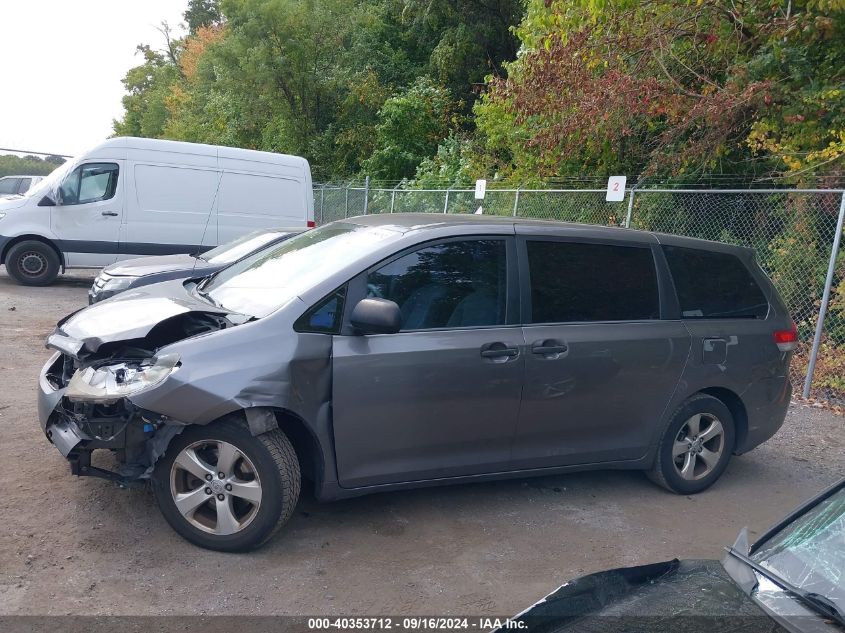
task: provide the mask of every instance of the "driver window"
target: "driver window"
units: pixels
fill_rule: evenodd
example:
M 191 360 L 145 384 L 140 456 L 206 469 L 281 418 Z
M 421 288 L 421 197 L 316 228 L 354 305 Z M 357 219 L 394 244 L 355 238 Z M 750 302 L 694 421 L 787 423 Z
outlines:
M 78 167 L 68 174 L 62 182 L 59 188 L 62 206 L 90 203 L 109 199 L 113 197 L 116 189 L 119 170 L 118 165 L 113 163 L 88 163 Z
M 399 306 L 402 318 L 402 331 L 440 328 L 477 327 L 501 325 L 505 323 L 506 287 L 507 274 L 505 241 L 500 239 L 480 239 L 447 242 L 426 247 L 406 255 L 370 273 L 367 279 L 368 296 L 392 300 Z

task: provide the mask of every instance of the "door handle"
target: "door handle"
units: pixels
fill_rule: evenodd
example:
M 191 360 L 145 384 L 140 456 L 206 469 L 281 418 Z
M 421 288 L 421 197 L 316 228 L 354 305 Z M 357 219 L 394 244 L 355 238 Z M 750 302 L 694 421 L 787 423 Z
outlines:
M 562 342 L 551 340 L 543 340 L 531 346 L 532 353 L 545 356 L 552 356 L 566 353 L 568 350 L 568 346 Z
M 506 346 L 502 343 L 492 343 L 483 347 L 480 353 L 483 358 L 493 359 L 506 358 L 512 358 L 518 356 L 519 352 L 518 347 L 510 347 Z
M 115 217 L 119 215 L 117 212 L 108 211 L 104 211 L 100 214 L 103 216 L 111 216 Z

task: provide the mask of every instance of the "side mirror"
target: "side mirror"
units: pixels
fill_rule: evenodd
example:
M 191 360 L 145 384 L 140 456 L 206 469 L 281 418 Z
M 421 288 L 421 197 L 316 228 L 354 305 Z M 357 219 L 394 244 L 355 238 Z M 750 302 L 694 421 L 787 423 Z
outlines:
M 399 332 L 401 325 L 401 313 L 397 304 L 390 300 L 375 298 L 367 298 L 358 302 L 354 308 L 350 317 L 351 324 L 362 334 L 386 334 Z
M 56 202 L 48 193 L 42 197 L 37 206 L 56 206 Z

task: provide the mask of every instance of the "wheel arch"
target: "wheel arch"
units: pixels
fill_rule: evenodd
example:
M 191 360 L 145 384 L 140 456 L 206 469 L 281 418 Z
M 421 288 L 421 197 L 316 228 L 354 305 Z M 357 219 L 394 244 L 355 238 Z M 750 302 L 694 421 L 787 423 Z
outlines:
M 240 414 L 244 417 L 252 434 L 256 435 L 277 428 L 285 434 L 295 450 L 300 466 L 301 475 L 311 481 L 315 487 L 315 492 L 319 489 L 323 481 L 325 472 L 325 457 L 322 445 L 311 426 L 300 416 L 290 410 L 278 407 L 253 407 L 240 410 Z M 228 413 L 217 420 L 232 414 Z
M 6 264 L 6 257 L 11 248 L 17 244 L 24 241 L 37 241 L 43 243 L 53 249 L 59 259 L 61 271 L 64 274 L 66 267 L 66 263 L 64 254 L 54 241 L 42 235 L 36 234 L 23 234 L 11 238 L 4 244 L 0 253 L 0 264 Z
M 733 391 L 724 387 L 709 387 L 696 392 L 711 396 L 721 401 L 729 410 L 733 419 L 735 435 L 734 452 L 737 446 L 743 446 L 748 432 L 748 415 L 745 405 L 739 395 Z

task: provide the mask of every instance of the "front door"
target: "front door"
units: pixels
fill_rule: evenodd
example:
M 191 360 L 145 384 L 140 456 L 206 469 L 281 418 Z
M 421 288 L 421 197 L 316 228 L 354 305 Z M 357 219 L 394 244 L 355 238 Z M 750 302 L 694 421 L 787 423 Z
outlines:
M 396 301 L 402 314 L 402 330 L 395 334 L 333 337 L 333 421 L 338 472 L 341 486 L 353 487 L 477 474 L 507 469 L 510 445 L 517 421 L 524 369 L 522 333 L 516 322 L 513 278 L 513 238 L 487 237 L 433 243 L 401 255 L 366 274 L 366 295 Z
M 523 295 L 526 377 L 518 428 L 513 449 L 514 469 L 632 460 L 644 455 L 680 378 L 689 353 L 689 335 L 680 320 L 660 320 L 660 302 L 654 255 L 650 245 L 533 239 L 520 239 L 521 260 L 528 269 L 527 286 Z
M 58 239 L 60 248 L 64 252 L 68 267 L 100 267 L 114 262 L 117 256 L 121 223 L 124 211 L 123 204 L 124 177 L 122 173 L 123 160 L 82 163 L 65 176 L 59 187 L 57 205 L 51 209 L 51 229 Z

